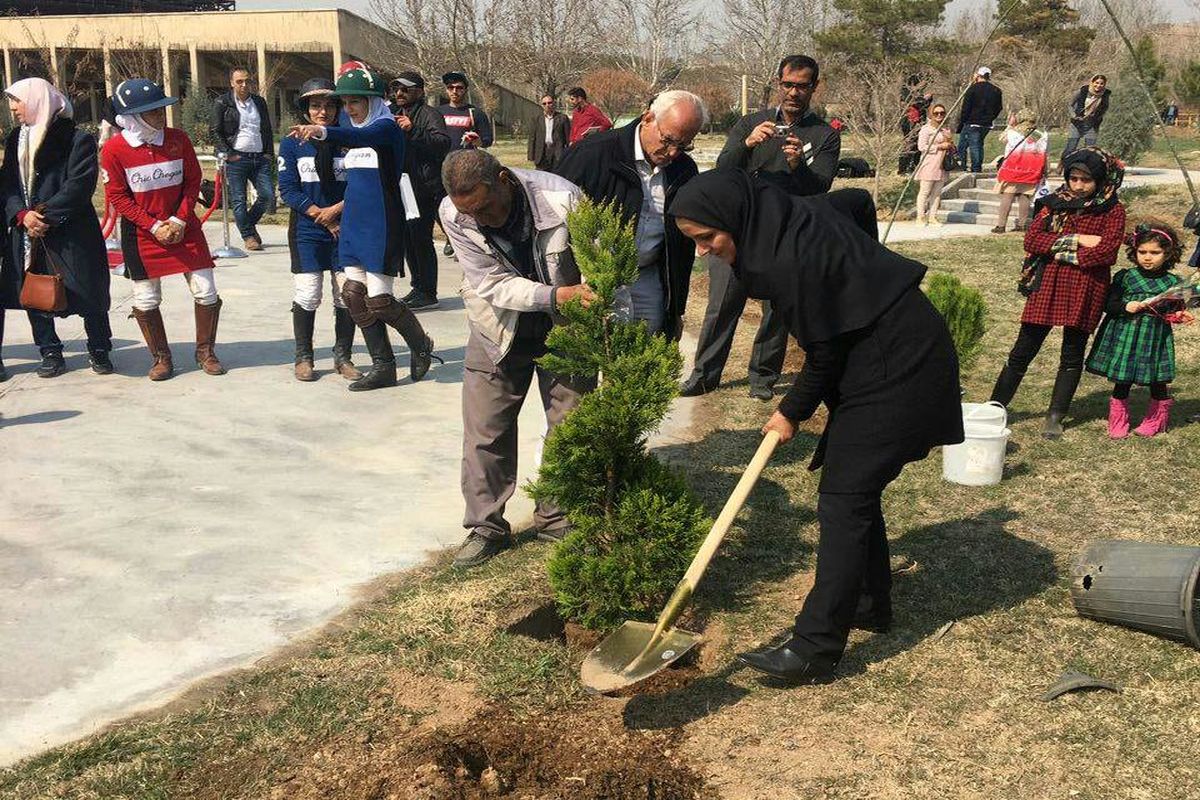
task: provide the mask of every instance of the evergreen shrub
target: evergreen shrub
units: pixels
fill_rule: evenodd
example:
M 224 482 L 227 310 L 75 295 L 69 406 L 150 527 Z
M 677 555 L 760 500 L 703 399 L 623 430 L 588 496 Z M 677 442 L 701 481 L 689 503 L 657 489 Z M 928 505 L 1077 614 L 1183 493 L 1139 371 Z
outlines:
M 574 526 L 548 561 L 549 577 L 561 615 L 594 630 L 614 627 L 628 618 L 653 619 L 688 566 L 709 524 L 703 509 L 683 480 L 646 450 L 647 438 L 662 422 L 676 393 L 682 362 L 677 345 L 665 337 L 649 335 L 642 323 L 630 321 L 620 313 L 619 289 L 634 282 L 639 267 L 633 226 L 622 225 L 617 210 L 584 200 L 568 219 L 571 245 L 581 273 L 598 297 L 588 308 L 573 300 L 560 308 L 568 323 L 554 327 L 547 340 L 549 352 L 539 363 L 554 373 L 597 385 L 547 438 L 538 478 L 528 489 L 535 499 L 556 503 Z
M 934 273 L 928 282 L 926 293 L 930 301 L 944 317 L 953 340 L 960 364 L 960 372 L 965 374 L 977 358 L 982 348 L 982 342 L 986 327 L 986 305 L 982 295 L 978 290 L 964 285 L 958 277 L 944 273 Z
M 201 86 L 189 85 L 188 90 L 180 102 L 180 125 L 191 141 L 198 152 L 214 145 L 210 129 L 210 123 L 213 104 L 213 100 Z

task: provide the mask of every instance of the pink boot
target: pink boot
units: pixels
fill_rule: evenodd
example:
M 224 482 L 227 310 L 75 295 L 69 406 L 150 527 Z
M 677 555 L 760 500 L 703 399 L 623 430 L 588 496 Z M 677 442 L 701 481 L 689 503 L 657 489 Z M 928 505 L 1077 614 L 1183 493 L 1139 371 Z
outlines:
M 1130 434 L 1130 423 L 1128 411 L 1128 399 L 1110 398 L 1108 424 L 1108 436 L 1112 439 L 1124 439 Z
M 1140 425 L 1133 431 L 1140 436 L 1150 437 L 1167 430 L 1169 412 L 1174 400 L 1169 398 L 1163 401 L 1151 399 L 1146 416 Z

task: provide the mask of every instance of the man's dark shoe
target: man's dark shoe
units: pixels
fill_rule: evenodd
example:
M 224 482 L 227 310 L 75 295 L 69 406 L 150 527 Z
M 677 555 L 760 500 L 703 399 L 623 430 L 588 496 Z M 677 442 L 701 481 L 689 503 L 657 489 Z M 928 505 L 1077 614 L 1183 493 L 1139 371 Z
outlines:
M 37 376 L 43 378 L 51 378 L 59 376 L 63 374 L 67 371 L 64 359 L 60 351 L 59 353 L 51 353 L 43 355 L 42 361 L 36 372 Z
M 408 307 L 414 311 L 436 308 L 440 305 L 438 298 L 430 293 L 420 292 L 414 295 L 411 300 L 406 298 L 404 302 Z
M 488 537 L 473 530 L 461 546 L 453 562 L 453 567 L 466 568 L 482 565 L 502 551 L 507 545 L 506 539 Z
M 685 382 L 680 388 L 680 397 L 693 397 L 700 396 L 714 390 L 717 387 L 708 388 L 703 380 L 698 378 L 692 378 Z
M 399 298 L 401 303 L 402 302 L 407 305 L 414 301 L 421 293 L 415 288 L 413 288 L 405 295 L 401 298 Z
M 539 528 L 535 537 L 539 540 L 554 543 L 561 542 L 574 528 L 569 525 L 564 525 L 553 528 Z
M 89 362 L 93 372 L 100 375 L 108 375 L 114 373 L 114 366 L 107 351 L 96 350 L 98 351 L 89 351 Z
M 765 402 L 770 401 L 774 398 L 774 392 L 771 387 L 756 385 L 751 385 L 749 389 L 749 397 Z
M 833 679 L 835 664 L 831 664 L 823 660 L 811 659 L 800 654 L 793 650 L 786 643 L 774 648 L 768 648 L 737 654 L 737 660 L 746 665 L 777 679 L 794 683 L 812 684 L 829 682 Z

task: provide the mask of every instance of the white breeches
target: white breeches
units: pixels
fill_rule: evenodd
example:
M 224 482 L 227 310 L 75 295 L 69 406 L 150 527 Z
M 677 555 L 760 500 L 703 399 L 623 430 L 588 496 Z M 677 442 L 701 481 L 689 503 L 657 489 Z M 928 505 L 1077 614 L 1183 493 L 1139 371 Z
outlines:
M 372 297 L 384 294 L 393 294 L 394 277 L 382 274 L 368 272 L 360 267 L 348 267 L 344 268 L 345 279 L 357 281 L 364 284 L 367 288 L 367 295 Z
M 183 273 L 196 304 L 207 306 L 217 304 L 218 296 L 212 267 Z M 162 299 L 160 278 L 132 281 L 133 307 L 144 312 L 159 308 Z
M 314 311 L 319 307 L 322 301 L 324 272 L 313 272 L 293 274 L 294 284 L 294 303 L 306 311 Z M 329 271 L 330 289 L 335 307 L 340 308 L 346 307 L 342 298 L 341 291 L 344 284 L 347 279 L 344 273 L 335 271 Z

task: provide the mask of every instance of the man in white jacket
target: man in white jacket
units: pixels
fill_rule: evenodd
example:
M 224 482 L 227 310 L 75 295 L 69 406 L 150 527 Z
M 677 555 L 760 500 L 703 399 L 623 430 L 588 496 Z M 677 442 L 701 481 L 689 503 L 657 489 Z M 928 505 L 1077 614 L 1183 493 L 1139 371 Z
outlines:
M 583 194 L 575 185 L 550 173 L 505 168 L 485 150 L 467 149 L 451 153 L 443 163 L 442 180 L 448 194 L 439 208 L 442 224 L 465 275 L 461 291 L 468 316 L 470 332 L 465 355 L 463 386 L 463 455 L 461 479 L 467 536 L 455 560 L 455 566 L 470 567 L 484 563 L 507 546 L 511 530 L 502 512 L 517 486 L 517 416 L 536 374 L 549 429 L 555 427 L 578 402 L 581 389 L 536 365 L 535 360 L 546 353 L 546 337 L 555 322 L 557 305 L 577 298 L 586 304 L 595 296 L 581 280 L 570 249 L 566 218 Z M 569 525 L 559 510 L 547 504 L 539 504 L 534 515 L 539 538 L 557 541 Z

